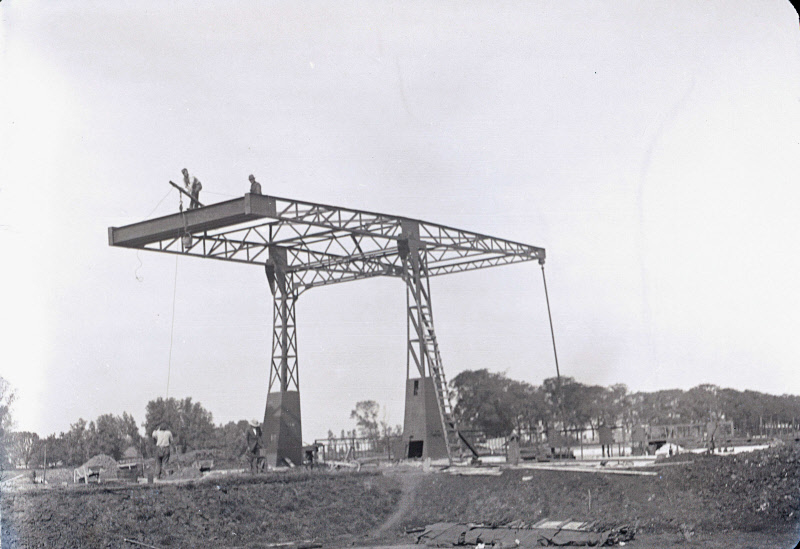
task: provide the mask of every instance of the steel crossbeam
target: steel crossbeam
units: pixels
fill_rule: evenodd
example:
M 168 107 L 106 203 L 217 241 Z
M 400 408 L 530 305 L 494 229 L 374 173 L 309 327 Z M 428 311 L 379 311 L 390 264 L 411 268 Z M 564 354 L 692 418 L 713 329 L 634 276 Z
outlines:
M 402 224 L 411 222 L 419 228 L 414 237 L 425 254 L 428 277 L 545 258 L 545 249 L 436 224 L 394 216 L 263 195 L 248 194 L 244 197 L 109 230 L 110 245 L 260 265 L 268 263 L 270 246 L 284 248 L 287 253 L 287 273 L 291 274 L 295 288 L 300 292 L 314 287 L 378 276 L 402 277 L 403 271 L 398 242 L 405 239 Z

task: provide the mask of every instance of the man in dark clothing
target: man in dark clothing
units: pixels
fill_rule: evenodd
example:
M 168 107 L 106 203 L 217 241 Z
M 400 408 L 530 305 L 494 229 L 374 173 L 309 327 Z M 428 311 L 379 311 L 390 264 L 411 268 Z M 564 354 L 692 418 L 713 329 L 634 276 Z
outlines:
M 257 194 L 261 195 L 262 193 L 261 185 L 255 179 L 254 175 L 250 174 L 252 175 L 249 175 L 249 180 L 251 185 L 250 188 L 250 193 L 253 194 Z
M 254 419 L 249 422 L 249 426 L 246 433 L 247 449 L 245 454 L 249 462 L 251 473 L 257 473 L 260 465 L 260 452 L 261 446 L 262 430 L 258 421 Z
M 190 193 L 191 193 L 191 200 L 190 204 L 189 209 L 196 209 L 200 207 L 199 198 L 199 194 L 202 189 L 202 186 L 199 180 L 195 177 L 193 177 L 193 180 Z

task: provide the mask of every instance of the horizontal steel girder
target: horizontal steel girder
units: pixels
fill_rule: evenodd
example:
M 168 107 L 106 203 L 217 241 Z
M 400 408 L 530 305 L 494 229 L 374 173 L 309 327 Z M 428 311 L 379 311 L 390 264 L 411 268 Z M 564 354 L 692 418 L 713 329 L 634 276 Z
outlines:
M 428 277 L 532 260 L 544 261 L 545 249 L 444 226 L 406 218 L 262 195 L 246 194 L 244 197 L 125 226 L 109 228 L 109 245 L 263 265 L 268 262 L 270 247 L 286 249 L 287 273 L 291 275 L 296 288 L 301 289 L 375 276 L 403 277 L 401 252 L 411 239 L 425 252 Z M 191 241 L 183 239 L 184 235 L 191 235 Z

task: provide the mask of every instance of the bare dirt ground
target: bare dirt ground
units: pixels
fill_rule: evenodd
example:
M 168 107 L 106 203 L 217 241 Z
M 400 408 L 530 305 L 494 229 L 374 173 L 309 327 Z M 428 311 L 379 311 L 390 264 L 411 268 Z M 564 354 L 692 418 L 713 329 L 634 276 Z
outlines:
M 417 489 L 423 479 L 424 473 L 413 471 L 395 472 L 392 476 L 399 482 L 401 491 L 401 497 L 395 510 L 387 520 L 372 532 L 368 537 L 375 540 L 386 539 L 391 541 L 405 533 L 401 523 L 405 517 L 410 514 L 412 506 L 417 495 Z
M 392 532 L 399 541 L 406 529 L 438 522 L 469 522 L 500 525 L 520 520 L 530 524 L 543 518 L 593 520 L 609 525 L 637 525 L 637 535 L 632 547 L 661 547 L 679 544 L 702 547 L 794 548 L 800 538 L 800 446 L 788 445 L 739 455 L 681 455 L 662 461 L 666 465 L 645 469 L 658 473 L 654 476 L 628 476 L 587 473 L 508 469 L 500 476 L 457 476 L 442 474 L 421 476 L 414 486 L 413 496 L 404 492 L 403 500 L 412 499 L 407 512 L 382 531 L 382 539 L 389 542 Z
M 416 541 L 405 530 L 440 521 L 467 522 L 499 525 L 518 520 L 531 524 L 543 518 L 593 520 L 609 525 L 637 524 L 638 532 L 630 547 L 793 548 L 800 536 L 800 447 L 787 446 L 733 456 L 679 456 L 671 460 L 672 465 L 652 468 L 658 475 L 645 477 L 537 470 L 504 469 L 500 476 L 455 476 L 445 472 L 423 473 L 419 467 L 391 466 L 374 473 L 311 471 L 289 471 L 258 476 L 229 475 L 196 481 L 149 485 L 35 486 L 2 492 L 2 547 L 138 547 L 123 540 L 127 538 L 159 547 L 215 547 L 264 548 L 279 542 L 313 540 L 329 547 L 405 545 Z

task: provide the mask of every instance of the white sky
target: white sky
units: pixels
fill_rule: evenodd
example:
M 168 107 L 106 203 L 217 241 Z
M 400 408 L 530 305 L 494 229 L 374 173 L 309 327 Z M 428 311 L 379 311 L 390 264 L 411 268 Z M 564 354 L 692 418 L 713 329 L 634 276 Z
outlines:
M 253 172 L 269 194 L 418 218 L 548 248 L 547 274 L 562 373 L 586 383 L 625 383 L 633 390 L 687 388 L 703 383 L 777 393 L 800 393 L 800 299 L 798 245 L 800 192 L 800 31 L 796 11 L 785 1 L 631 2 L 296 2 L 72 2 L 7 0 L 0 5 L 0 284 L 0 373 L 18 388 L 17 426 L 44 434 L 65 430 L 77 419 L 127 411 L 142 423 L 146 401 L 165 395 L 176 257 L 108 247 L 107 228 L 177 211 L 177 196 L 166 183 L 186 167 L 203 182 L 206 203 L 243 195 Z M 388 421 L 401 424 L 405 369 L 405 295 L 401 281 L 376 279 L 312 290 L 297 302 L 304 439 L 354 426 L 348 415 L 357 400 L 374 399 L 386 406 Z M 192 258 L 178 259 L 170 396 L 191 396 L 212 411 L 216 423 L 264 415 L 271 331 L 271 297 L 261 268 Z M 464 369 L 486 368 L 537 384 L 555 374 L 539 267 L 531 263 L 432 279 L 437 330 L 449 379 Z

